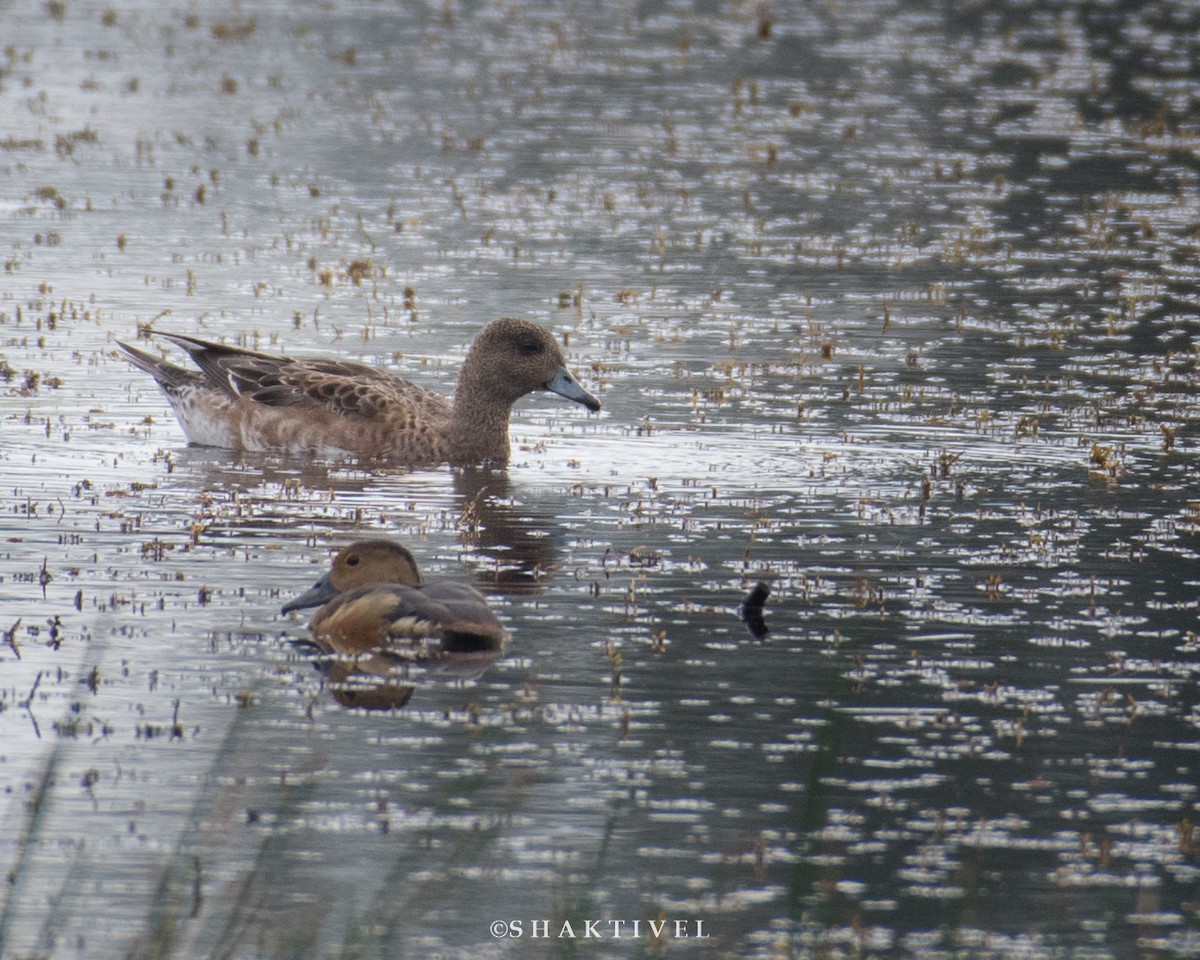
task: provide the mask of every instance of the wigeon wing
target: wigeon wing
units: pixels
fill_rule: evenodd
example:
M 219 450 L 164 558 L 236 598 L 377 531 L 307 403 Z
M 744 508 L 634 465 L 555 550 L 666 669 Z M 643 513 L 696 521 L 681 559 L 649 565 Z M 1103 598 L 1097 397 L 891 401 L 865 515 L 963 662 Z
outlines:
M 389 411 L 408 408 L 426 415 L 448 412 L 449 404 L 445 399 L 369 365 L 351 361 L 278 357 L 175 334 L 160 334 L 185 349 L 210 382 L 228 394 L 273 407 L 302 407 L 318 408 L 351 418 L 373 419 Z

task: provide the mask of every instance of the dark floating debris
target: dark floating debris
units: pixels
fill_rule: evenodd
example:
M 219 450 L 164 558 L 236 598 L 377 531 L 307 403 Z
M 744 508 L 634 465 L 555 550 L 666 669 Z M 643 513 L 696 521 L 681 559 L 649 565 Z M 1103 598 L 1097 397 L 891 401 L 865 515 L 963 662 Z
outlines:
M 760 640 L 764 638 L 769 632 L 764 616 L 764 605 L 770 594 L 770 588 L 766 583 L 759 581 L 743 601 L 739 609 L 739 615 L 753 637 Z

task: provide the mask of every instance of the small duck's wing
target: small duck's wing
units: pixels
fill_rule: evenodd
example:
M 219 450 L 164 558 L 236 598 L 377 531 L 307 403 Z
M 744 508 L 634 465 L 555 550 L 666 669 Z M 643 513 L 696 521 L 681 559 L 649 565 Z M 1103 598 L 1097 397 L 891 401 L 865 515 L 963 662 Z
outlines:
M 209 342 L 178 334 L 158 334 L 186 350 L 212 384 L 230 395 L 274 407 L 302 407 L 317 408 L 351 418 L 372 419 L 401 407 L 426 416 L 449 413 L 449 402 L 441 397 L 371 366 L 348 361 L 280 357 Z
M 447 653 L 465 653 L 501 649 L 508 634 L 480 595 L 468 587 L 449 585 L 450 590 L 414 588 L 396 584 L 372 584 L 343 593 L 323 607 L 313 619 L 311 627 L 315 642 L 326 652 L 352 654 L 384 650 L 400 655 L 423 657 Z M 440 640 L 439 649 L 433 649 L 433 643 Z
M 435 581 L 420 588 L 426 599 L 438 603 L 446 612 L 441 629 L 443 651 L 462 653 L 502 650 L 508 638 L 508 631 L 488 605 L 485 597 L 472 587 L 461 583 Z

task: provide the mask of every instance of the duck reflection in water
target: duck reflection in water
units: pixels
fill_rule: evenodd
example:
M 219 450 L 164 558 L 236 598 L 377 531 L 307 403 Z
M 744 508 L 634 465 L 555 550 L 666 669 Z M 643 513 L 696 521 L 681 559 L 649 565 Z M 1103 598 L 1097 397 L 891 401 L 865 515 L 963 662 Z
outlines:
M 283 605 L 282 613 L 319 606 L 310 623 L 311 637 L 321 656 L 336 699 L 344 705 L 378 709 L 402 707 L 413 694 L 413 675 L 463 680 L 477 677 L 503 652 L 509 633 L 489 607 L 483 595 L 469 585 L 443 581 L 424 583 L 412 554 L 401 544 L 383 538 L 353 542 L 335 556 L 331 569 L 311 589 Z
M 231 540 L 274 536 L 279 520 L 290 522 L 311 503 L 353 500 L 378 513 L 380 522 L 404 526 L 411 514 L 424 514 L 435 528 L 456 530 L 465 550 L 475 583 L 492 594 L 537 594 L 562 565 L 562 537 L 552 518 L 536 503 L 526 502 L 522 484 L 513 484 L 504 469 L 467 468 L 450 470 L 450 489 L 443 472 L 315 460 L 304 462 L 268 454 L 244 452 L 233 457 L 214 448 L 190 447 L 170 453 L 169 464 L 174 489 L 203 498 L 211 511 L 210 521 L 224 529 Z M 413 504 L 401 511 L 395 504 Z

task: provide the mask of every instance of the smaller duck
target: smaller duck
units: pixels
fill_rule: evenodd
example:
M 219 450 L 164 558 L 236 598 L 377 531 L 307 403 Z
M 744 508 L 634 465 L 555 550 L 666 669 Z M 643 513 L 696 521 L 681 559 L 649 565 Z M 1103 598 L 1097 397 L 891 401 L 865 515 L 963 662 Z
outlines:
M 323 653 L 350 658 L 376 658 L 382 654 L 395 663 L 444 660 L 494 660 L 507 642 L 508 632 L 488 606 L 485 597 L 469 585 L 443 581 L 424 583 L 412 553 L 401 544 L 385 539 L 368 539 L 352 543 L 336 554 L 330 570 L 314 586 L 282 607 L 282 613 L 319 606 L 309 625 L 314 643 Z

